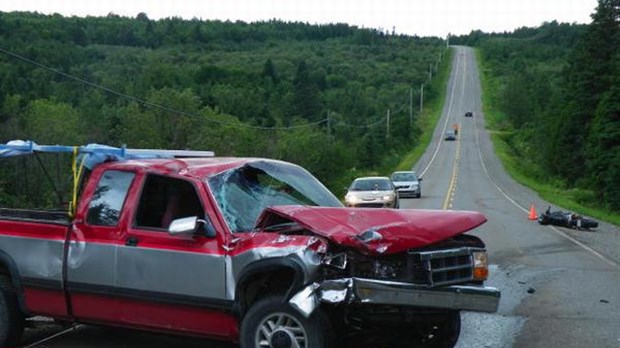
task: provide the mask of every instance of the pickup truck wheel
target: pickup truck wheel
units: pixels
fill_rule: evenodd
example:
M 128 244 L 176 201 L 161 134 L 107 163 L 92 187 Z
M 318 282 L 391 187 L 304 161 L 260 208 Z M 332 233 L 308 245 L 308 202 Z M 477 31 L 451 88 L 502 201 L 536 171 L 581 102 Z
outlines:
M 17 296 L 9 278 L 0 275 L 0 347 L 11 347 L 16 346 L 19 342 L 24 329 L 24 317 L 18 306 Z
M 270 296 L 256 302 L 249 310 L 243 319 L 240 332 L 240 343 L 242 348 L 322 348 L 329 347 L 330 336 L 331 332 L 329 322 L 322 311 L 318 309 L 308 318 L 303 317 L 279 296 Z

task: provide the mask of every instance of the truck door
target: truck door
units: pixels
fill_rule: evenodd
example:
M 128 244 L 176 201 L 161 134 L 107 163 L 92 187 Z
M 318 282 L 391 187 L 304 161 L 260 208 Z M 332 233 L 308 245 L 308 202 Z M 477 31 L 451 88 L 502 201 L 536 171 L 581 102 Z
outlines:
M 172 236 L 166 231 L 172 220 L 183 217 L 196 216 L 212 225 L 212 219 L 197 189 L 201 183 L 187 180 L 181 177 L 174 177 L 145 173 L 137 206 L 133 207 L 133 218 L 122 238 L 124 242 L 119 245 L 117 267 L 121 319 L 124 323 L 155 329 L 161 329 L 219 336 L 228 336 L 233 325 L 231 313 L 232 302 L 225 299 L 225 257 L 221 232 L 214 237 L 198 236 Z
M 83 193 L 83 197 L 92 197 L 85 210 L 79 212 L 71 233 L 66 268 L 67 290 L 69 294 L 70 306 L 73 316 L 82 320 L 103 321 L 116 322 L 118 304 L 115 294 L 117 280 L 116 275 L 116 259 L 120 230 L 126 215 L 123 210 L 128 191 L 135 177 L 135 173 L 126 171 L 112 170 L 101 171 L 95 170 L 91 176 L 90 181 L 98 184 L 87 186 Z

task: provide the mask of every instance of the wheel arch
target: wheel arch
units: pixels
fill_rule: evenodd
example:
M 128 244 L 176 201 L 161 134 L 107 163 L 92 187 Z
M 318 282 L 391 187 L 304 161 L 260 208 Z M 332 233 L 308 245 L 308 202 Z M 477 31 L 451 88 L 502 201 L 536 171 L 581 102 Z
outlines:
M 307 272 L 300 261 L 293 257 L 277 257 L 257 261 L 252 263 L 244 268 L 239 275 L 235 291 L 235 313 L 241 318 L 251 305 L 259 299 L 270 294 L 278 293 L 282 294 L 284 299 L 290 298 L 295 292 L 303 287 Z

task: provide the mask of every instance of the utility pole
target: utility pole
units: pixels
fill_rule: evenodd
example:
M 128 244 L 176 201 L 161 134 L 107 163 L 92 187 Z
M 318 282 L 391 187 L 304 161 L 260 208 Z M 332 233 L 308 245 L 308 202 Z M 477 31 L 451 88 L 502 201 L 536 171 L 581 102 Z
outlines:
M 328 110 L 327 113 L 327 133 L 329 139 L 331 136 L 331 110 Z
M 388 109 L 387 112 L 387 118 L 386 135 L 386 139 L 390 138 L 389 137 L 390 131 L 390 109 Z
M 424 84 L 421 84 L 420 93 L 420 113 L 422 113 L 423 109 L 423 102 L 424 88 Z
M 432 79 L 432 63 L 430 63 L 429 66 L 429 84 Z
M 413 88 L 410 88 L 409 108 L 409 113 L 410 127 L 412 127 L 413 121 L 412 103 L 413 95 Z

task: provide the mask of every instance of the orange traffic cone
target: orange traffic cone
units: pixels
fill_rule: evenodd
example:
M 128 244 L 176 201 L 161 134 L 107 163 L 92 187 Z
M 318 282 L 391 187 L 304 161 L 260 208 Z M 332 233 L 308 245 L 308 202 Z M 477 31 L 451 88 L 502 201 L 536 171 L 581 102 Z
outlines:
M 536 211 L 533 203 L 530 207 L 528 219 L 531 220 L 537 220 L 537 216 Z

